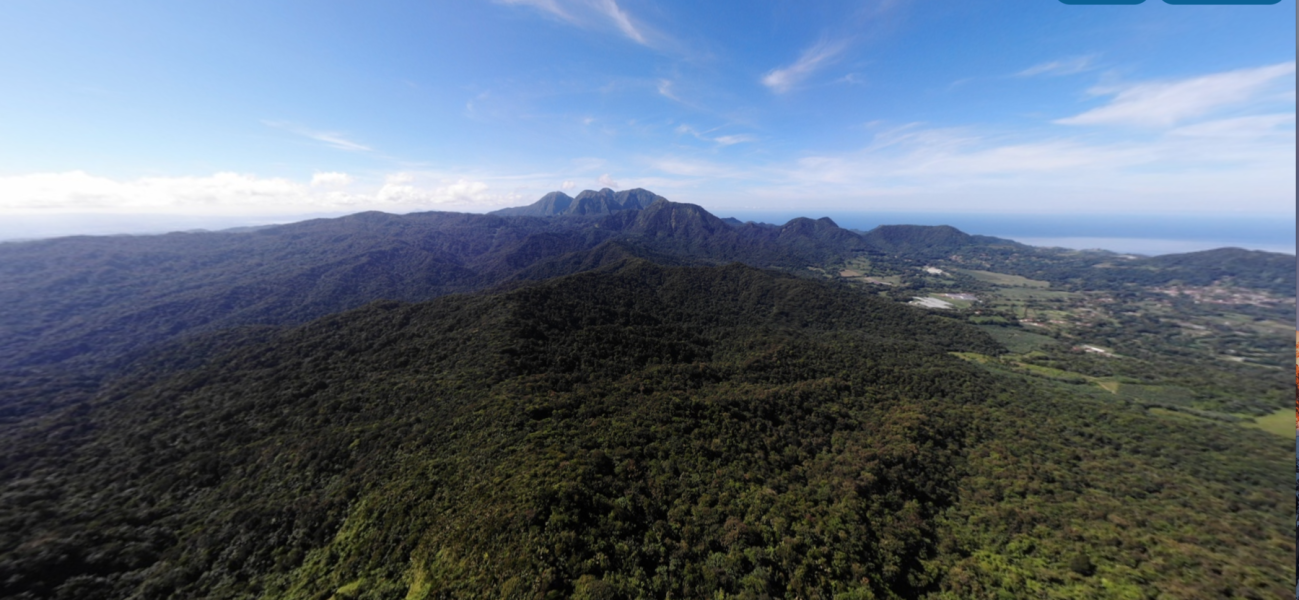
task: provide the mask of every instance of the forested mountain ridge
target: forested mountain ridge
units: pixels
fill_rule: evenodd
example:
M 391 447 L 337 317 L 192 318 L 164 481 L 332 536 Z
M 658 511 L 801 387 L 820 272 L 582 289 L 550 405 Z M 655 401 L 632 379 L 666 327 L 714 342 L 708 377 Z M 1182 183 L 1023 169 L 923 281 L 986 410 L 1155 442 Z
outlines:
M 996 355 L 1004 350 L 972 326 L 840 286 L 743 267 L 663 267 L 635 258 L 610 259 L 592 270 L 493 295 L 451 296 L 420 304 L 378 303 L 265 337 L 195 351 L 225 353 L 142 388 L 122 381 L 91 403 L 7 431 L 0 469 L 0 595 L 21 598 L 333 598 L 789 597 L 908 598 L 1150 596 L 1180 598 L 1273 596 L 1291 584 L 1288 489 L 1271 475 L 1289 461 L 1288 444 L 1210 423 L 1165 421 L 1084 397 L 1075 397 L 957 359 L 950 352 Z
M 649 252 L 688 252 L 689 256 L 720 262 L 738 261 L 759 266 L 802 267 L 843 251 L 844 241 L 753 235 L 734 230 L 699 207 L 673 204 L 659 198 L 655 209 L 631 210 L 609 216 L 544 219 L 449 213 L 419 213 L 402 216 L 366 213 L 235 233 L 182 233 L 159 236 L 79 237 L 0 245 L 0 344 L 0 366 L 18 366 L 60 363 L 109 350 L 117 352 L 191 332 L 245 324 L 293 324 L 381 299 L 413 301 L 484 289 L 516 277 L 535 263 L 590 249 L 613 237 L 637 241 Z M 673 217 L 658 223 L 659 213 L 690 214 L 705 227 L 686 230 L 686 220 Z M 652 194 L 634 189 L 627 196 L 639 202 Z
M 1157 268 L 1165 272 L 1165 276 L 1188 285 L 1211 285 L 1218 282 L 1228 282 L 1246 286 L 1282 292 L 1287 291 L 1294 292 L 1295 279 L 1294 257 L 1276 253 L 1236 248 L 1220 248 L 1204 251 L 1157 256 L 1144 259 L 1138 264 Z
M 103 364 L 103 357 L 190 333 L 246 324 L 293 324 L 381 299 L 419 301 L 450 293 L 472 292 L 529 276 L 525 271 L 539 264 L 553 277 L 557 264 L 581 264 L 560 259 L 617 238 L 640 253 L 720 264 L 734 260 L 755 266 L 801 270 L 871 253 L 903 265 L 946 259 L 1076 287 L 1188 282 L 1199 285 L 1219 281 L 1292 295 L 1294 286 L 1293 258 L 1245 251 L 1203 253 L 1135 259 L 1037 249 L 994 238 L 969 235 L 949 227 L 883 226 L 858 236 L 826 219 L 795 219 L 782 226 L 729 223 L 694 205 L 672 203 L 646 190 L 605 191 L 579 193 L 579 198 L 624 207 L 612 212 L 544 218 L 438 213 L 400 215 L 367 213 L 239 232 L 181 233 L 156 236 L 77 237 L 0 245 L 0 361 L 0 369 L 53 364 Z M 552 193 L 539 203 L 557 201 Z
M 756 266 L 779 267 L 798 269 L 845 259 L 864 250 L 863 240 L 854 233 L 839 227 L 829 218 L 818 219 L 797 218 L 778 228 L 750 223 L 732 225 L 696 205 L 658 201 L 641 211 L 626 211 L 608 216 L 599 222 L 600 227 L 620 231 L 630 240 L 661 253 L 710 259 L 716 261 L 735 261 Z
M 971 235 L 949 226 L 882 225 L 861 234 L 866 244 L 872 251 L 921 259 L 944 258 L 954 253 L 971 247 L 990 246 L 1000 246 L 1020 251 L 1029 251 L 1030 247 L 1013 241 L 989 236 Z
M 64 405 L 122 366 L 122 360 L 157 344 L 194 334 L 247 325 L 291 325 L 381 299 L 419 301 L 451 293 L 473 292 L 517 281 L 562 275 L 586 268 L 590 252 L 609 240 L 620 240 L 619 254 L 652 257 L 663 264 L 743 262 L 762 267 L 800 268 L 843 254 L 841 241 L 737 232 L 697 206 L 673 204 L 640 189 L 612 195 L 630 203 L 646 201 L 658 208 L 549 219 L 449 213 L 419 213 L 399 216 L 373 212 L 240 232 L 181 233 L 156 236 L 79 237 L 0 245 L 0 355 L 0 420 L 11 420 L 47 405 Z M 708 223 L 704 228 L 687 228 L 687 222 Z M 658 215 L 678 214 L 661 222 Z
M 798 218 L 779 226 L 719 219 L 696 205 L 672 203 L 644 189 L 579 193 L 581 201 L 623 210 L 545 217 L 423 213 L 396 216 L 373 212 L 246 231 L 180 233 L 157 236 L 77 237 L 0 245 L 0 396 L 0 422 L 78 400 L 150 347 L 191 335 L 247 325 L 291 325 L 381 299 L 419 301 L 451 293 L 472 292 L 576 272 L 619 258 L 638 256 L 663 264 L 720 264 L 732 261 L 808 274 L 859 257 L 868 257 L 887 274 L 935 262 L 1019 274 L 1071 289 L 1141 290 L 1143 286 L 1206 283 L 1293 295 L 1293 258 L 1231 249 L 1148 259 L 1101 253 L 1032 248 L 947 227 L 883 226 L 859 235 L 825 219 Z M 567 196 L 550 194 L 540 202 L 559 206 Z

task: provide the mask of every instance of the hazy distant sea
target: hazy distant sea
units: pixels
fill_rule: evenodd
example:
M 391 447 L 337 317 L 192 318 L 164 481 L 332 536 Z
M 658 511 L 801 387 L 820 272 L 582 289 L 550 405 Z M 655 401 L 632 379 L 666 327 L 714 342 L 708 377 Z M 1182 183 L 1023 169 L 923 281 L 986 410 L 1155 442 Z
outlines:
M 888 224 L 950 225 L 969 233 L 1007 238 L 1030 245 L 1085 249 L 1102 249 L 1116 252 L 1152 255 L 1187 252 L 1224 247 L 1236 247 L 1292 254 L 1296 252 L 1295 217 L 1219 216 L 1115 215 L 1009 215 L 934 213 L 816 213 L 804 215 L 791 212 L 735 212 L 717 211 L 718 216 L 733 216 L 738 219 L 780 224 L 798 216 L 829 217 L 842 227 L 864 230 Z
M 211 231 L 241 227 L 260 226 L 296 222 L 316 218 L 341 216 L 347 213 L 323 213 L 319 214 L 284 216 L 210 216 L 176 215 L 70 214 L 8 215 L 0 216 L 0 241 L 26 240 L 81 235 L 159 234 L 178 231 L 207 230 Z

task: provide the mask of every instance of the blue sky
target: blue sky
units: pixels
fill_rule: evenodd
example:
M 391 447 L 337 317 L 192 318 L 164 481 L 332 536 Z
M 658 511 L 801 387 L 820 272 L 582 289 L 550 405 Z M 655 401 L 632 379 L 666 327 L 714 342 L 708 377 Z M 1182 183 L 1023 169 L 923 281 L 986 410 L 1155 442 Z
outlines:
M 454 0 L 419 2 L 87 2 L 6 0 L 0 14 L 0 216 L 94 213 L 238 216 L 332 214 L 365 210 L 487 210 L 531 202 L 547 191 L 641 187 L 718 212 L 743 211 L 1257 215 L 1292 221 L 1295 207 L 1295 1 L 1268 6 L 1173 6 L 1157 0 L 1134 6 L 1070 6 L 1055 1 L 679 2 L 641 0 Z

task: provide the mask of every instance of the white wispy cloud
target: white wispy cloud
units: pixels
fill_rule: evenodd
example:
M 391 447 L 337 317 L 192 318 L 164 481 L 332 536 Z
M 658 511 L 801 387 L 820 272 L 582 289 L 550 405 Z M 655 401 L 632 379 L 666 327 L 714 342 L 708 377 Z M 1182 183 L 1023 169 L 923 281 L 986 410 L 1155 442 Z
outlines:
M 669 175 L 690 178 L 705 178 L 710 179 L 733 178 L 737 173 L 742 171 L 729 166 L 723 165 L 693 157 L 683 157 L 667 155 L 646 160 L 646 166 L 651 170 Z
M 1248 102 L 1277 84 L 1279 80 L 1295 73 L 1295 61 L 1267 66 L 1243 69 L 1172 81 L 1148 82 L 1117 86 L 1096 87 L 1092 90 L 1092 94 L 1114 96 L 1108 104 L 1055 122 L 1068 125 L 1131 125 L 1149 127 L 1168 127 L 1189 119 L 1204 116 L 1215 110 Z
M 550 16 L 575 26 L 587 29 L 596 29 L 612 26 L 623 35 L 639 44 L 648 46 L 652 45 L 650 40 L 651 32 L 647 27 L 639 23 L 614 0 L 495 0 L 499 3 L 508 5 L 529 6 Z
M 460 178 L 450 181 L 431 182 L 425 181 L 413 174 L 402 172 L 388 175 L 383 184 L 373 195 L 374 200 L 383 205 L 410 206 L 420 206 L 450 204 L 467 205 L 493 204 L 489 186 L 486 182 Z
M 1186 158 L 1185 153 L 1172 151 L 1174 144 L 1163 142 L 1137 143 L 1091 143 L 1065 138 L 1024 141 L 1004 141 L 983 137 L 959 130 L 915 129 L 878 141 L 857 152 L 808 156 L 798 161 L 796 171 L 800 178 L 837 182 L 859 182 L 865 180 L 903 180 L 913 178 L 945 178 L 948 183 L 970 177 L 1012 177 L 1040 174 L 1070 177 L 1099 171 L 1119 171 L 1129 168 L 1140 168 L 1177 158 Z
M 774 69 L 763 76 L 761 82 L 775 93 L 786 93 L 792 89 L 812 74 L 828 65 L 847 48 L 846 40 L 830 41 L 823 40 L 804 51 L 800 58 L 790 65 L 785 67 Z
M 600 186 L 605 188 L 620 189 L 620 185 L 607 173 L 600 176 L 597 180 L 597 182 Z
M 866 80 L 856 73 L 850 73 L 836 80 L 835 83 L 840 83 L 848 85 L 865 85 Z
M 504 177 L 492 178 L 442 173 L 394 172 L 375 181 L 359 182 L 343 172 L 319 172 L 306 181 L 222 171 L 208 176 L 152 177 L 122 179 L 93 175 L 80 170 L 0 177 L 0 213 L 91 212 L 191 214 L 283 214 L 372 210 L 403 211 L 438 209 L 478 210 L 512 205 L 530 196 L 519 192 L 519 184 Z M 525 181 L 525 187 L 544 185 Z
M 371 147 L 347 139 L 340 133 L 314 130 L 291 123 L 279 121 L 265 121 L 261 121 L 266 126 L 282 130 L 318 141 L 340 150 L 367 152 L 372 151 Z
M 748 202 L 758 199 L 839 203 L 842 209 L 853 209 L 1002 211 L 1007 210 L 1090 211 L 1122 213 L 1179 211 L 1220 212 L 1226 209 L 1267 214 L 1283 214 L 1293 206 L 1295 146 L 1294 116 L 1275 114 L 1200 123 L 1153 136 L 1117 141 L 1098 141 L 1089 137 L 1034 137 L 1004 132 L 980 134 L 972 128 L 934 129 L 913 124 L 880 132 L 874 141 L 858 151 L 812 154 L 784 164 L 765 165 L 740 175 L 753 186 L 740 194 Z
M 314 187 L 332 187 L 345 186 L 352 183 L 354 180 L 350 175 L 340 172 L 318 172 L 313 174 L 310 185 Z
M 647 42 L 645 37 L 632 21 L 629 15 L 619 7 L 615 0 L 595 0 L 594 4 L 597 11 L 602 14 L 616 25 L 620 31 L 629 38 L 641 44 L 646 44 Z
M 743 143 L 750 143 L 756 141 L 756 137 L 744 134 L 738 134 L 736 135 L 725 135 L 712 138 L 712 140 L 722 146 L 726 146 Z
M 1094 56 L 1089 55 L 1046 62 L 1032 66 L 1015 74 L 1020 77 L 1029 77 L 1041 75 L 1061 76 L 1080 73 L 1093 69 Z
M 554 0 L 496 0 L 501 4 L 521 6 L 529 6 L 552 16 L 571 23 L 575 23 L 577 18 L 564 9 L 558 1 Z
M 79 170 L 67 172 L 41 173 L 0 177 L 0 210 L 151 210 L 182 206 L 203 210 L 223 206 L 257 206 L 271 200 L 279 204 L 296 205 L 304 203 L 311 195 L 310 186 L 283 178 L 265 178 L 230 172 L 224 172 L 202 177 L 147 177 L 130 180 L 121 180 L 94 175 Z
M 657 89 L 658 93 L 663 96 L 675 101 L 680 101 L 680 99 L 676 96 L 672 90 L 673 82 L 670 80 L 662 79 L 658 81 Z
M 701 132 L 686 124 L 681 124 L 675 128 L 676 133 L 686 135 L 690 135 L 702 141 L 716 144 L 720 146 L 728 146 L 743 143 L 749 143 L 757 141 L 756 137 L 746 134 L 738 134 L 715 136 L 708 135 L 717 129 L 715 128 Z
M 572 170 L 579 173 L 593 171 L 599 169 L 605 165 L 607 161 L 605 159 L 594 157 L 579 157 L 571 160 Z
M 874 138 L 854 151 L 813 153 L 761 162 L 714 160 L 699 156 L 668 154 L 643 158 L 638 172 L 655 175 L 634 181 L 639 186 L 653 178 L 654 185 L 673 192 L 672 198 L 702 203 L 711 210 L 742 209 L 769 210 L 777 206 L 799 206 L 806 210 L 940 210 L 964 212 L 1038 211 L 1042 212 L 1155 213 L 1177 210 L 1214 214 L 1230 211 L 1283 215 L 1294 206 L 1295 116 L 1280 113 L 1197 123 L 1158 134 L 1118 140 L 1037 132 L 991 131 L 974 126 L 938 128 L 915 122 L 892 127 L 873 123 Z
M 1169 135 L 1205 138 L 1257 139 L 1275 136 L 1294 136 L 1296 117 L 1295 113 L 1280 113 L 1231 118 L 1208 121 L 1180 127 L 1170 130 Z
M 965 77 L 953 81 L 946 87 L 946 91 L 949 92 L 957 88 L 965 85 L 975 80 L 975 78 L 969 77 Z

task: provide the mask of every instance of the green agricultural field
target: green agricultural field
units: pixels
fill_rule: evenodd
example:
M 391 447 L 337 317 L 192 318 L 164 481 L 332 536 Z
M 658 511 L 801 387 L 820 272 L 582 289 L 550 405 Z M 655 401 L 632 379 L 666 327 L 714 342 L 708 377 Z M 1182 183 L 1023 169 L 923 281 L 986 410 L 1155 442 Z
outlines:
M 1188 413 L 1156 407 L 1147 409 L 1148 414 L 1165 419 L 1177 420 L 1186 423 L 1203 423 L 1205 420 L 1201 417 Z
M 989 271 L 971 270 L 957 270 L 960 272 L 968 275 L 978 280 L 1000 286 L 1013 287 L 1046 288 L 1050 287 L 1050 282 L 1030 279 L 1021 276 L 998 273 Z
M 1013 353 L 1022 354 L 1036 350 L 1048 344 L 1057 342 L 1053 338 L 1035 333 L 1016 327 L 1006 327 L 991 325 L 980 325 L 979 328 L 989 334 L 995 340 Z
M 995 295 L 1006 300 L 1019 302 L 1028 301 L 1039 301 L 1062 300 L 1072 299 L 1078 297 L 1078 294 L 1063 291 L 1047 290 L 1042 288 L 1030 287 L 1004 287 L 996 290 Z
M 1220 317 L 1220 321 L 1239 331 L 1271 336 L 1284 336 L 1289 330 L 1289 324 L 1271 319 L 1256 318 L 1252 316 L 1233 312 L 1225 312 Z
M 849 282 L 877 285 L 897 286 L 902 284 L 902 278 L 888 269 L 876 269 L 870 260 L 862 257 L 856 257 L 846 262 L 827 265 L 825 269 L 827 273 L 832 273 Z
M 1113 394 L 1118 394 L 1119 387 L 1121 386 L 1121 382 L 1111 380 L 1095 381 L 1095 383 L 1103 389 Z
M 901 284 L 901 276 L 892 275 L 890 276 L 879 276 L 865 277 L 861 278 L 861 281 L 874 284 L 896 286 Z
M 1245 423 L 1249 426 L 1257 428 L 1280 436 L 1287 437 L 1295 435 L 1295 431 L 1292 427 L 1292 421 L 1294 418 L 1294 413 L 1290 408 L 1280 409 L 1270 415 L 1259 417 L 1255 417 L 1253 421 Z
M 849 259 L 845 264 L 845 268 L 860 271 L 864 273 L 870 272 L 873 263 L 867 258 L 860 256 Z
M 1124 399 L 1132 401 L 1190 406 L 1194 394 L 1190 390 L 1177 386 L 1155 385 L 1146 385 L 1123 383 L 1117 385 L 1117 395 Z
M 987 325 L 1008 327 L 1014 324 L 1010 319 L 1002 316 L 987 316 L 977 315 L 968 317 L 969 322 L 976 325 Z

